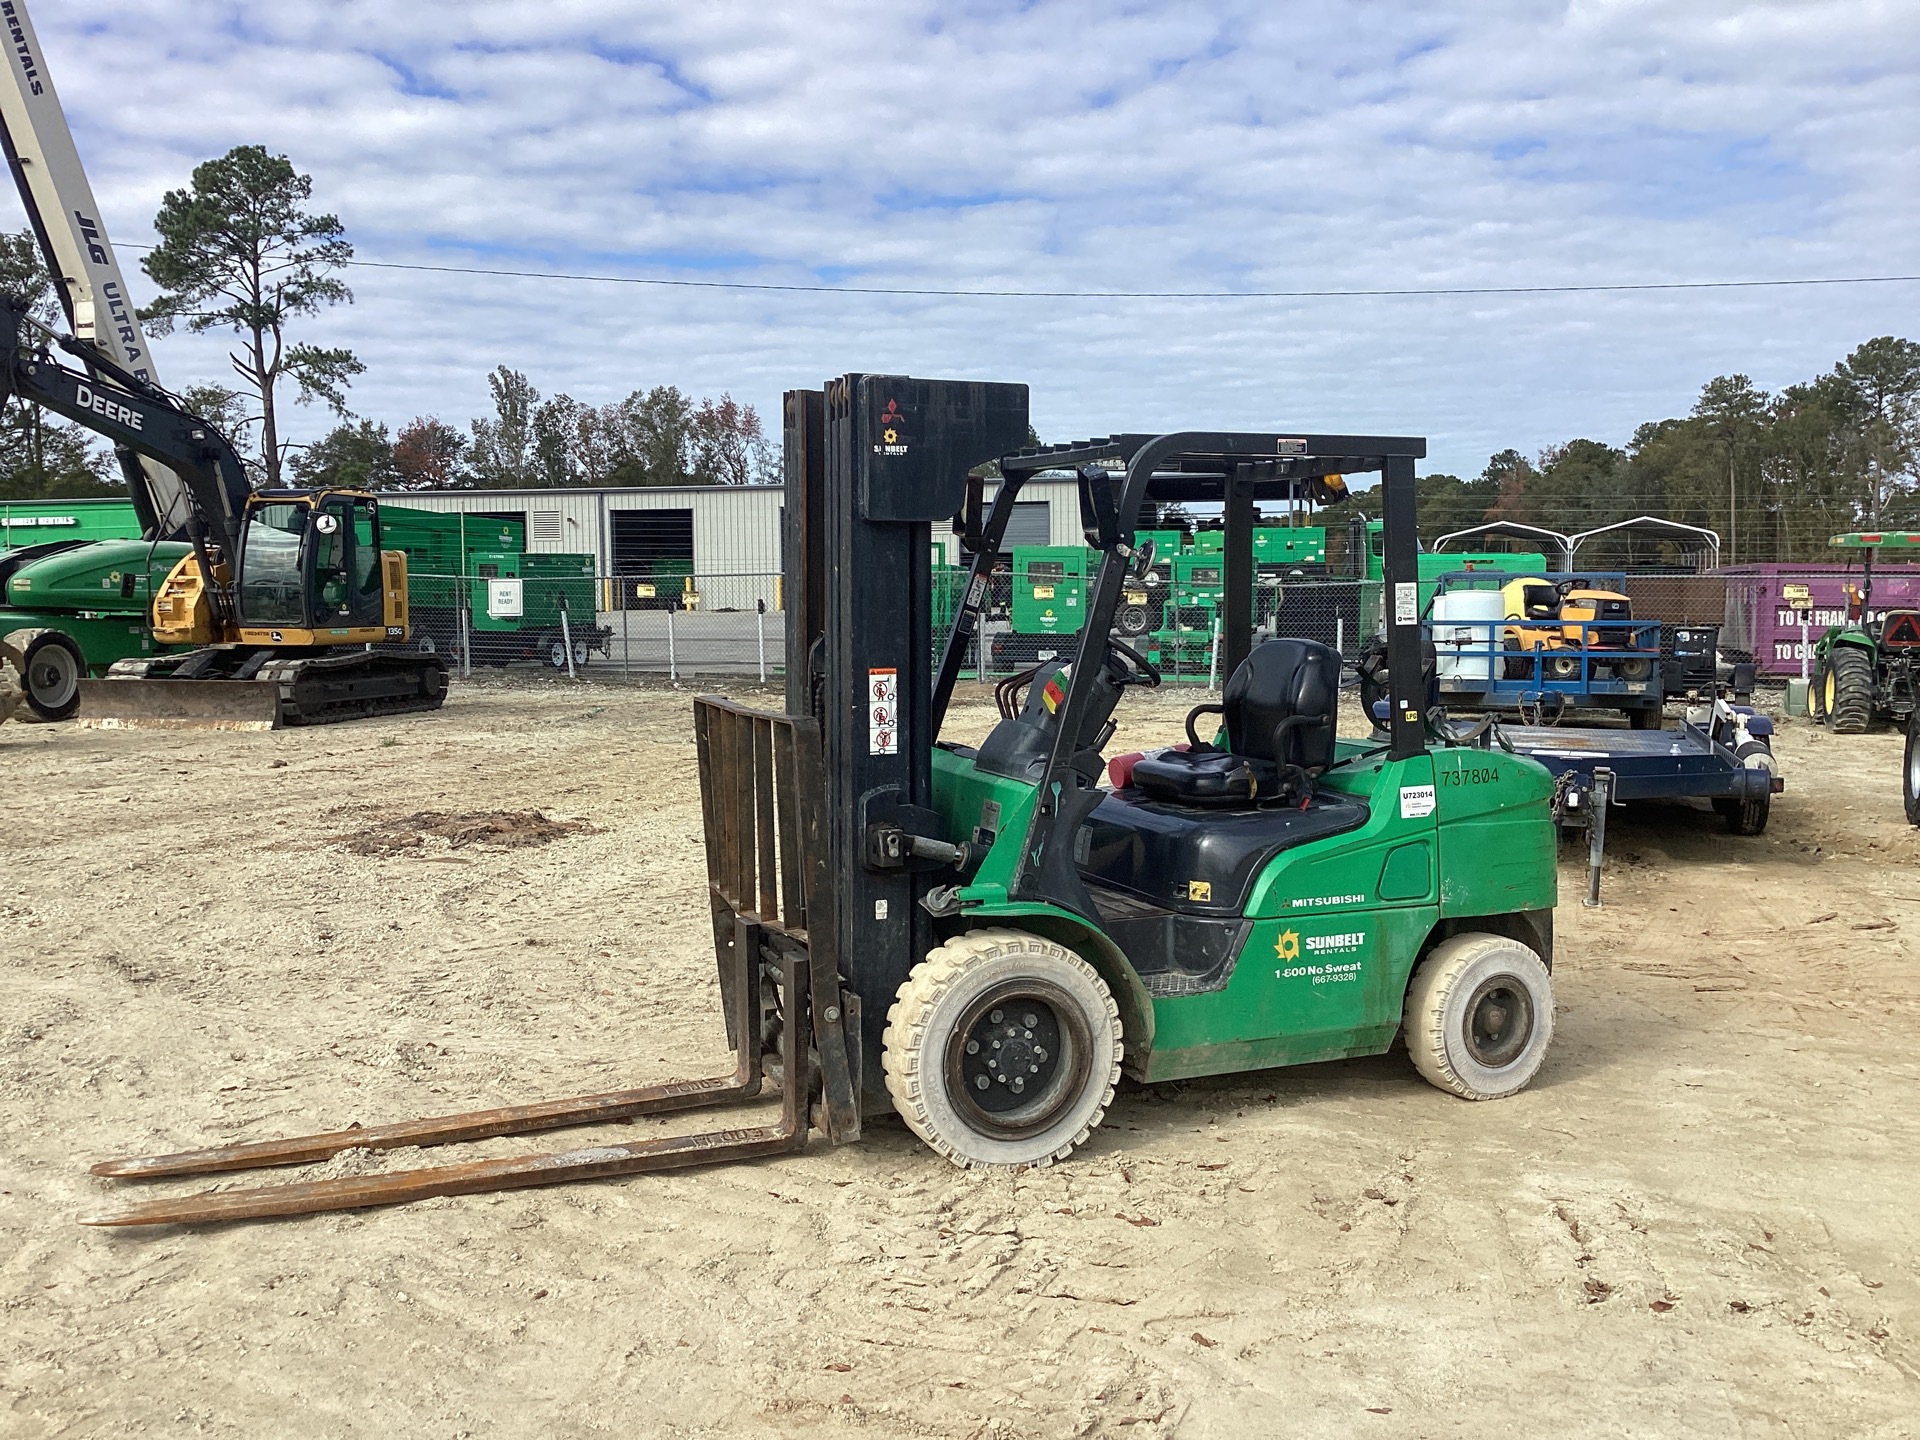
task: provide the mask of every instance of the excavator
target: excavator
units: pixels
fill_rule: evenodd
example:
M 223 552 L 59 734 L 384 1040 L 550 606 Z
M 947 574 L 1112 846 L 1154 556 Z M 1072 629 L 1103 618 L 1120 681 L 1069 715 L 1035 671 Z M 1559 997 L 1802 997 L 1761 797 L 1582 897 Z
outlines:
M 271 728 L 437 708 L 446 695 L 447 669 L 438 657 L 373 649 L 409 636 L 405 555 L 381 550 L 377 496 L 339 488 L 252 490 L 242 460 L 225 434 L 160 385 L 150 351 L 23 3 L 9 0 L 8 82 L 0 85 L 0 140 L 72 334 L 42 326 L 25 300 L 0 296 L 0 402 L 18 397 L 93 430 L 111 441 L 147 542 L 184 541 L 189 547 L 155 592 L 151 616 L 155 642 L 168 652 L 117 663 L 103 680 L 79 680 L 81 719 L 105 726 Z

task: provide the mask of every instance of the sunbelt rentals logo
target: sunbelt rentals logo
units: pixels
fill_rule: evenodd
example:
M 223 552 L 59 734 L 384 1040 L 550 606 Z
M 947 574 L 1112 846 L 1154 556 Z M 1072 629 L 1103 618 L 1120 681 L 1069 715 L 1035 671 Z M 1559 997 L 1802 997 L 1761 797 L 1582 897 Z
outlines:
M 1275 978 L 1306 980 L 1315 985 L 1358 980 L 1369 935 L 1361 930 L 1302 936 L 1295 928 L 1280 931 L 1275 943 L 1276 959 L 1280 962 Z

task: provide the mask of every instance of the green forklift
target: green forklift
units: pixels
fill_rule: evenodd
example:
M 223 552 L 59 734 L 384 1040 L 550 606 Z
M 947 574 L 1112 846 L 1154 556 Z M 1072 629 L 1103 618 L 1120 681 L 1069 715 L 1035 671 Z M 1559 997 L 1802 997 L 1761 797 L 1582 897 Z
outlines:
M 632 1141 L 618 1135 L 569 1150 L 157 1200 L 88 1219 L 87 1224 L 192 1223 L 327 1211 L 789 1153 L 817 1129 L 840 1143 L 888 1113 L 958 1167 L 1005 1170 L 1053 1164 L 1096 1136 L 1123 1075 L 1147 1083 L 1381 1054 L 1403 1037 L 1415 1071 L 1450 1095 L 1477 1101 L 1514 1095 L 1539 1074 L 1554 1030 L 1555 833 L 1549 772 L 1440 714 L 1422 676 L 1415 509 L 1416 438 L 1289 431 L 1142 433 L 1029 449 L 1026 386 L 852 374 L 785 397 L 789 643 L 785 711 L 760 711 L 714 696 L 694 702 L 712 924 L 733 1072 L 707 1079 L 96 1165 L 96 1175 L 146 1179 L 315 1162 L 342 1150 L 431 1145 L 769 1098 L 778 1085 L 778 1116 L 750 1126 Z M 1284 635 L 1255 643 L 1252 532 L 1257 501 L 1326 497 L 1325 476 L 1379 472 L 1385 493 L 1386 692 L 1371 723 L 1340 735 L 1341 660 L 1330 646 Z M 1077 476 L 1087 544 L 1101 554 L 1069 652 L 998 685 L 1000 718 L 977 746 L 940 737 L 1015 504 L 1032 476 L 1064 470 Z M 1108 755 L 1121 705 L 1162 682 L 1158 667 L 1116 634 L 1115 615 L 1151 552 L 1133 541 L 1137 519 L 1152 502 L 1223 505 L 1223 696 L 1189 710 L 1179 742 L 1136 755 Z M 931 527 L 958 517 L 969 577 L 942 647 L 933 649 Z M 993 459 L 1002 478 L 991 505 L 975 469 Z
M 1906 725 L 1920 698 L 1920 610 L 1904 608 L 1873 614 L 1873 563 L 1880 552 L 1893 552 L 1895 558 L 1908 559 L 1920 554 L 1920 532 L 1852 532 L 1831 537 L 1830 547 L 1862 558 L 1860 584 L 1846 583 L 1846 622 L 1828 628 L 1815 645 L 1809 698 L 1812 717 L 1839 734 L 1861 734 L 1876 720 Z

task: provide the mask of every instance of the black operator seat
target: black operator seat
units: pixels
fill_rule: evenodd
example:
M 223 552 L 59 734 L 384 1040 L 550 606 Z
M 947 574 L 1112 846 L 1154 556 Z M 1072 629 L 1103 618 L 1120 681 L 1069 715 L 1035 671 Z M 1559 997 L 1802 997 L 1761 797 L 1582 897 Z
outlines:
M 1341 669 L 1340 655 L 1328 645 L 1296 638 L 1275 638 L 1255 647 L 1229 678 L 1221 703 L 1196 706 L 1186 718 L 1190 749 L 1161 751 L 1142 757 L 1133 767 L 1133 784 L 1149 798 L 1185 806 L 1245 806 L 1251 802 L 1311 795 L 1313 779 L 1333 760 Z M 1223 750 L 1199 739 L 1195 721 L 1208 713 L 1222 714 L 1229 744 Z
M 1086 822 L 1079 844 L 1080 872 L 1094 886 L 1116 890 L 1174 913 L 1239 916 L 1259 875 L 1273 858 L 1290 847 L 1359 829 L 1370 816 L 1366 802 L 1337 791 L 1315 791 L 1313 781 L 1333 760 L 1341 659 L 1335 650 L 1314 642 L 1283 637 L 1257 646 L 1229 680 L 1220 705 L 1199 705 L 1187 718 L 1192 749 L 1151 753 L 1134 762 L 1128 782 L 1105 796 Z M 1194 722 L 1205 713 L 1222 713 L 1229 739 L 1225 750 L 1197 741 Z

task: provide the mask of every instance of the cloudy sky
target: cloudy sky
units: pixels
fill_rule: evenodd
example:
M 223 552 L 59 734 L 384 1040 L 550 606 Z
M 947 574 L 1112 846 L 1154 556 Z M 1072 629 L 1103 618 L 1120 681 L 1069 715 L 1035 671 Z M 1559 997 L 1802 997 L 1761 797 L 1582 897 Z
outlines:
M 1661 0 L 1290 3 L 913 3 L 585 0 L 451 3 L 327 0 L 34 0 L 39 37 L 115 240 L 144 243 L 161 193 L 234 144 L 261 143 L 292 157 L 368 261 L 756 284 L 1032 291 L 1226 291 L 1242 299 L 988 298 L 728 290 L 356 268 L 356 304 L 309 328 L 310 339 L 355 347 L 369 368 L 352 393 L 356 411 L 396 424 L 425 412 L 461 423 L 487 410 L 486 371 L 502 362 L 594 404 L 661 382 L 750 401 L 776 426 L 780 391 L 852 369 L 1027 381 L 1046 438 L 1190 425 L 1428 434 L 1434 467 L 1470 474 L 1506 444 L 1529 451 L 1579 435 L 1623 443 L 1638 420 L 1685 412 L 1704 380 L 1738 370 L 1771 388 L 1815 373 L 1878 333 L 1920 338 L 1920 284 L 1519 296 L 1247 298 L 1248 292 L 1563 285 L 1920 274 L 1920 28 L 1910 0 L 1746 4 Z M 175 387 L 224 374 L 221 346 L 178 335 L 157 342 L 163 377 Z M 309 438 L 328 418 L 305 410 L 292 429 Z

